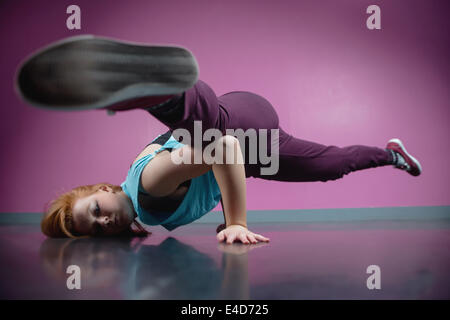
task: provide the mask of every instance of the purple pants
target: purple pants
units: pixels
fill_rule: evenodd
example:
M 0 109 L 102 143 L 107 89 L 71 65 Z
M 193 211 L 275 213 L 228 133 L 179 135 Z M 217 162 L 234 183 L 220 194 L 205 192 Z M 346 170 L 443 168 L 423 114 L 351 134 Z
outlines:
M 169 122 L 158 119 L 172 130 L 179 128 L 187 129 L 193 138 L 194 134 L 194 120 L 202 121 L 202 131 L 212 128 L 219 129 L 224 135 L 226 129 L 237 129 L 241 128 L 244 132 L 248 129 L 268 129 L 267 150 L 271 152 L 270 129 L 279 129 L 279 164 L 278 171 L 273 175 L 261 175 L 260 168 L 269 166 L 259 161 L 255 164 L 248 161 L 249 145 L 246 139 L 245 152 L 245 165 L 246 177 L 252 177 L 272 180 L 296 182 L 336 180 L 353 171 L 392 164 L 392 155 L 382 148 L 357 145 L 342 147 L 324 145 L 299 139 L 285 132 L 279 125 L 278 115 L 272 105 L 264 98 L 254 93 L 243 91 L 233 91 L 218 97 L 214 92 L 205 82 L 198 80 L 196 84 L 185 92 L 184 109 L 181 119 L 174 122 Z

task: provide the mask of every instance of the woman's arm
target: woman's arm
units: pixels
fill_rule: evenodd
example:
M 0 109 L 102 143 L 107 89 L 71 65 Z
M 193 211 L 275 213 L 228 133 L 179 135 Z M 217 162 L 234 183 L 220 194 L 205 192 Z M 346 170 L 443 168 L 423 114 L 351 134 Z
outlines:
M 157 154 L 147 165 L 144 169 L 141 176 L 141 183 L 143 187 L 150 195 L 157 196 L 165 196 L 174 194 L 180 184 L 188 180 L 202 175 L 212 169 L 221 192 L 226 220 L 226 228 L 217 234 L 217 239 L 221 242 L 225 240 L 229 243 L 238 240 L 244 243 L 255 243 L 259 241 L 269 241 L 269 239 L 257 234 L 252 233 L 247 229 L 246 212 L 246 197 L 245 170 L 239 140 L 233 136 L 225 135 L 216 141 L 222 143 L 223 148 L 215 148 L 215 159 L 222 159 L 222 163 L 214 163 L 210 164 L 206 163 L 202 157 L 202 164 L 194 164 L 194 149 L 187 145 L 180 148 L 180 157 L 186 157 L 191 159 L 191 163 L 185 163 L 177 164 L 172 161 L 171 154 L 167 151 L 163 151 Z M 234 152 L 234 156 L 227 164 L 226 157 Z M 154 151 L 149 150 L 150 153 Z
M 257 234 L 252 233 L 247 229 L 246 208 L 246 182 L 244 162 L 238 138 L 229 135 L 225 135 L 218 140 L 218 143 L 222 143 L 222 148 L 216 148 L 215 158 L 222 160 L 221 163 L 213 163 L 212 169 L 221 192 L 223 202 L 222 203 L 226 224 L 226 228 L 217 234 L 217 238 L 220 242 L 225 241 L 232 244 L 234 240 L 239 240 L 243 243 L 255 243 L 259 241 L 269 241 L 269 239 Z
M 246 213 L 246 197 L 245 168 L 243 164 L 243 158 L 239 142 L 234 136 L 225 135 L 217 141 L 222 143 L 222 149 L 216 147 L 216 159 L 220 159 L 222 163 L 213 163 L 212 168 L 213 172 L 221 192 L 223 204 L 227 209 L 224 213 L 227 227 L 231 225 L 240 225 L 247 228 Z M 226 163 L 227 154 L 229 158 L 228 163 Z

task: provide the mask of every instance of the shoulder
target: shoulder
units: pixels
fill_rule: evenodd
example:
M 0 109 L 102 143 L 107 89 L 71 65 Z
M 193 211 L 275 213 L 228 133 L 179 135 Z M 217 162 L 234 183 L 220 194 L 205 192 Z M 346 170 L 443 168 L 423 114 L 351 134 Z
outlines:
M 131 165 L 132 165 L 138 160 L 147 155 L 152 153 L 160 148 L 170 139 L 171 135 L 171 131 L 170 130 L 162 134 L 157 137 L 150 143 L 146 146 L 136 158 Z
M 162 147 L 162 145 L 154 143 L 147 145 L 138 155 L 133 162 L 132 165 L 137 161 L 145 156 L 150 154 Z
M 191 147 L 187 145 L 185 145 L 179 149 L 179 155 L 185 154 L 186 157 L 191 159 L 190 163 L 176 163 L 172 160 L 170 151 L 165 150 L 157 154 L 145 167 L 141 175 L 141 184 L 146 192 L 154 196 L 165 196 L 171 194 L 177 189 L 179 185 L 186 181 L 202 175 L 210 170 L 212 165 L 204 163 L 198 164 L 194 163 L 193 154 Z

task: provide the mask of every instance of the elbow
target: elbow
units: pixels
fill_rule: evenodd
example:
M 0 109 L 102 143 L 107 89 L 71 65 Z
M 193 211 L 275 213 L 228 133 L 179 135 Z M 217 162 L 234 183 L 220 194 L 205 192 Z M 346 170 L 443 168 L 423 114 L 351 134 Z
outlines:
M 216 159 L 217 163 L 224 164 L 222 163 L 231 164 L 235 164 L 239 163 L 243 164 L 242 158 L 242 154 L 239 140 L 235 137 L 231 135 L 225 135 L 217 140 L 216 149 L 215 147 L 216 153 L 215 151 Z

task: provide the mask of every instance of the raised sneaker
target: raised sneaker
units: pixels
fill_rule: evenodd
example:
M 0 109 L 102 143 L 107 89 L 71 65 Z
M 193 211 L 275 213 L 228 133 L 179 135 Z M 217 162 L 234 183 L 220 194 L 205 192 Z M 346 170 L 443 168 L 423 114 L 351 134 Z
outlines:
M 84 35 L 67 38 L 53 43 L 38 50 L 23 61 L 16 72 L 15 87 L 18 94 L 26 102 L 37 107 L 58 110 L 106 109 L 112 112 L 140 108 L 146 109 L 153 106 L 161 105 L 195 85 L 198 79 L 198 65 L 195 58 L 191 52 L 185 48 L 178 46 L 151 45 L 128 42 L 90 35 Z
M 407 171 L 410 174 L 414 176 L 419 176 L 422 172 L 422 168 L 418 160 L 409 154 L 400 139 L 395 138 L 390 140 L 389 140 L 387 144 L 386 149 L 390 151 L 393 157 L 393 165 L 397 168 Z

